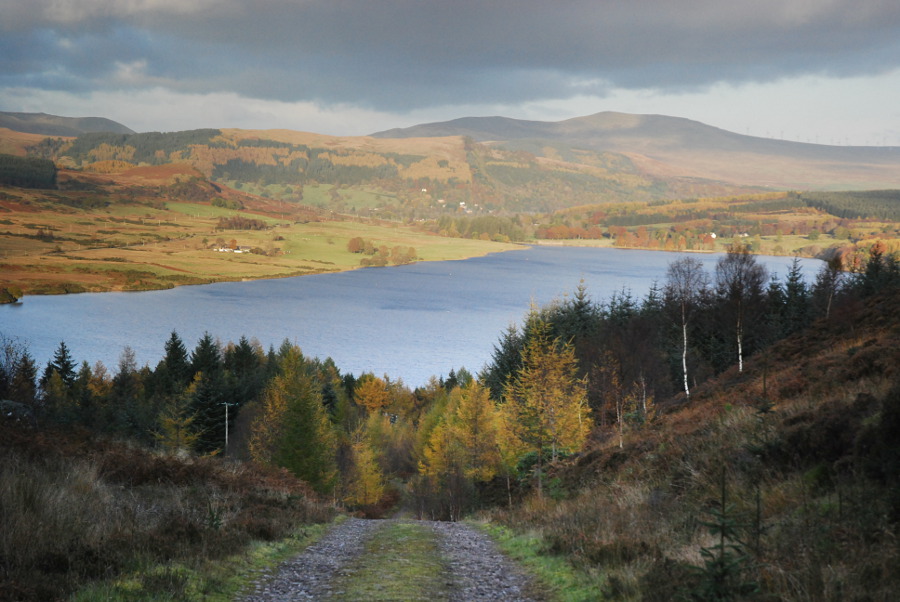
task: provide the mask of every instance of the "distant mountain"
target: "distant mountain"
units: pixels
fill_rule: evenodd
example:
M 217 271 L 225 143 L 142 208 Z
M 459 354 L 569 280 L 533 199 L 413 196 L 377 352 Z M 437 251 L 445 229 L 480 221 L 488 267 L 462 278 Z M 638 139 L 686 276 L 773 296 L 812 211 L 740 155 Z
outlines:
M 436 216 L 451 211 L 479 214 L 528 211 L 549 212 L 571 207 L 621 201 L 655 202 L 670 199 L 728 196 L 774 190 L 837 191 L 900 189 L 900 148 L 827 146 L 745 136 L 683 118 L 610 112 L 556 122 L 527 121 L 501 117 L 472 117 L 381 132 L 367 137 L 339 137 L 287 130 L 208 129 L 162 133 L 133 133 L 117 123 L 102 119 L 70 119 L 41 115 L 0 113 L 0 127 L 47 128 L 55 134 L 28 134 L 17 131 L 0 135 L 0 152 L 51 158 L 59 167 L 106 174 L 120 173 L 136 167 L 186 164 L 210 181 L 275 200 L 308 204 L 339 212 L 366 212 L 389 218 Z M 51 137 L 64 135 L 61 127 L 98 129 L 62 142 Z
M 594 115 L 555 122 L 528 121 L 499 117 L 472 117 L 395 129 L 374 133 L 372 137 L 396 139 L 449 136 L 466 136 L 476 141 L 509 150 L 525 150 L 541 156 L 567 148 L 624 154 L 632 159 L 645 173 L 662 176 L 698 177 L 736 184 L 784 188 L 821 189 L 897 187 L 900 183 L 900 147 L 860 147 L 820 145 L 742 135 L 687 119 L 667 116 L 602 112 Z
M 57 136 L 74 137 L 85 133 L 106 132 L 121 134 L 130 134 L 135 132 L 129 128 L 109 119 L 98 117 L 85 117 L 77 118 L 56 116 L 42 113 L 30 113 L 0 112 L 0 128 L 5 128 L 18 132 L 51 136 Z

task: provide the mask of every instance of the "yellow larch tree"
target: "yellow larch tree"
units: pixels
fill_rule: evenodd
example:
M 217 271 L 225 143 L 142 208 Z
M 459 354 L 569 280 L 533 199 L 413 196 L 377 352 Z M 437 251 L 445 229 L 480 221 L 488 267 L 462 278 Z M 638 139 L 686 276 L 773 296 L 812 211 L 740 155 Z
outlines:
M 509 438 L 523 449 L 537 453 L 537 465 L 536 469 L 538 492 L 542 491 L 542 464 L 545 451 L 550 449 L 553 462 L 560 452 L 574 452 L 582 447 L 592 427 L 585 382 L 577 376 L 577 363 L 572 346 L 550 338 L 549 325 L 533 314 L 528 328 L 529 336 L 522 351 L 522 366 L 510 379 L 504 390 L 504 422 Z
M 373 449 L 365 439 L 362 438 L 352 446 L 354 467 L 352 472 L 353 477 L 347 488 L 347 494 L 344 501 L 355 506 L 364 506 L 378 504 L 385 492 L 384 477 Z
M 195 414 L 188 414 L 185 396 L 177 396 L 167 402 L 160 416 L 160 430 L 154 433 L 155 438 L 159 441 L 163 448 L 177 456 L 183 456 L 189 453 L 200 436 L 194 429 L 193 425 Z
M 375 376 L 370 376 L 366 378 L 361 378 L 355 392 L 356 403 L 365 408 L 369 413 L 378 412 L 382 410 L 390 404 L 391 400 L 390 392 L 385 381 Z
M 496 475 L 500 464 L 498 442 L 499 414 L 486 386 L 473 381 L 469 386 L 454 390 L 456 398 L 455 411 L 450 423 L 452 431 L 464 451 L 465 457 L 463 469 L 465 476 L 476 481 L 489 481 Z

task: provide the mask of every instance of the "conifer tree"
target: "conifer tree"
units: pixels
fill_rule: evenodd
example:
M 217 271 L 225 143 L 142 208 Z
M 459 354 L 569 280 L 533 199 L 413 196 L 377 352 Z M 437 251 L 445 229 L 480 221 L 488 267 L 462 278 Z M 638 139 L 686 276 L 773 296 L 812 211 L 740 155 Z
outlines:
M 521 355 L 525 340 L 525 337 L 514 324 L 510 324 L 499 340 L 494 346 L 491 362 L 487 365 L 480 375 L 479 380 L 489 388 L 492 398 L 499 401 L 502 397 L 504 389 L 509 379 L 521 366 Z
M 810 312 L 809 301 L 810 291 L 803 277 L 798 257 L 794 257 L 784 286 L 785 300 L 785 309 L 786 335 L 795 332 L 805 327 L 810 322 Z
M 222 369 L 222 355 L 219 346 L 209 333 L 205 332 L 191 355 L 191 376 L 195 375 L 199 371 L 210 377 Z
M 164 346 L 165 352 L 161 365 L 157 367 L 157 372 L 162 371 L 164 380 L 163 387 L 165 395 L 172 395 L 181 392 L 192 380 L 193 372 L 186 347 L 176 331 L 173 331 Z
M 66 388 L 70 386 L 74 383 L 76 372 L 76 364 L 69 350 L 64 341 L 61 341 L 52 359 L 48 364 L 40 383 L 43 387 L 50 377 L 51 372 L 57 372 Z
M 159 418 L 159 428 L 154 434 L 160 445 L 169 452 L 179 456 L 187 454 L 194 448 L 200 435 L 193 426 L 195 416 L 188 413 L 188 407 L 184 396 L 178 396 L 167 402 Z
M 478 481 L 489 481 L 497 474 L 500 461 L 498 447 L 498 423 L 499 415 L 487 388 L 479 383 L 473 382 L 468 387 L 457 389 L 455 410 L 450 422 L 452 431 L 464 451 L 463 471 L 466 477 Z
M 531 451 L 537 454 L 537 476 L 538 492 L 542 489 L 542 463 L 545 452 L 549 449 L 553 462 L 561 451 L 571 452 L 580 449 L 591 429 L 585 382 L 577 377 L 577 362 L 571 345 L 550 339 L 548 325 L 533 314 L 529 319 L 530 336 L 522 352 L 522 366 L 506 386 L 504 412 L 505 428 L 510 431 L 512 440 L 518 442 L 522 451 Z
M 281 355 L 280 362 L 280 373 L 270 384 L 264 393 L 262 414 L 253 425 L 249 450 L 255 460 L 286 468 L 296 476 L 310 483 L 317 491 L 324 492 L 332 490 L 336 474 L 336 440 L 322 402 L 320 386 L 309 369 L 299 349 L 294 346 Z
M 385 491 L 384 476 L 378 463 L 375 452 L 363 438 L 352 445 L 353 463 L 352 478 L 348 487 L 348 493 L 344 500 L 348 503 L 357 506 L 364 506 L 377 504 L 383 496 Z
M 360 378 L 356 388 L 355 395 L 357 404 L 365 408 L 370 413 L 379 412 L 389 405 L 391 400 L 387 383 L 383 380 L 373 375 L 368 375 L 368 377 Z
M 224 405 L 227 400 L 224 389 L 224 383 L 221 372 L 216 372 L 210 375 L 197 371 L 191 384 L 186 390 L 189 400 L 190 413 L 195 415 L 194 427 L 199 434 L 196 444 L 196 451 L 203 453 L 216 453 L 224 449 L 226 409 Z
M 9 395 L 12 400 L 22 403 L 30 407 L 34 406 L 37 396 L 36 382 L 37 374 L 37 367 L 33 359 L 27 351 L 24 351 L 15 361 L 13 373 L 11 378 Z

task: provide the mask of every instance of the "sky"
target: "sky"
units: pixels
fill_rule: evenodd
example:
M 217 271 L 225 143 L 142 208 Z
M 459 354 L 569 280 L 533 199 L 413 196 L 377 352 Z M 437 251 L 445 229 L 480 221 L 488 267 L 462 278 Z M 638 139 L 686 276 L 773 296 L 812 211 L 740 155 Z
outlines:
M 111 118 L 137 131 L 172 131 L 199 128 L 293 129 L 335 135 L 364 135 L 386 129 L 469 116 L 500 116 L 554 122 L 604 111 L 662 114 L 689 118 L 742 134 L 824 144 L 900 146 L 900 2 L 893 0 L 255 0 L 0 0 L 0 110 Z

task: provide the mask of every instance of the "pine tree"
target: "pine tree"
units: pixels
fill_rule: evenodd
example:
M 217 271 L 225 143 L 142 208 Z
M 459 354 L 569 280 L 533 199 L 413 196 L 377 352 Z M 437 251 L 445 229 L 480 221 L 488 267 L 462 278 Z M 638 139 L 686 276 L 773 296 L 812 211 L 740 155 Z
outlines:
M 191 355 L 191 376 L 193 377 L 198 371 L 210 376 L 222 370 L 222 355 L 219 346 L 209 333 L 205 332 Z
M 181 393 L 186 386 L 190 383 L 194 372 L 191 365 L 186 347 L 176 331 L 173 331 L 165 344 L 165 354 L 160 366 L 157 367 L 157 372 L 161 372 L 164 381 L 162 385 L 163 393 L 168 396 Z
M 224 405 L 227 401 L 225 393 L 225 386 L 221 370 L 210 375 L 200 372 L 196 373 L 193 381 L 186 391 L 189 398 L 189 412 L 195 416 L 194 427 L 199 434 L 195 448 L 199 453 L 217 453 L 225 448 L 225 430 L 226 409 Z
M 16 360 L 11 380 L 9 396 L 13 400 L 33 408 L 36 401 L 37 395 L 36 379 L 37 377 L 37 367 L 33 359 L 26 350 Z
M 808 325 L 810 318 L 810 310 L 809 303 L 810 291 L 803 277 L 800 265 L 799 258 L 795 257 L 792 262 L 784 287 L 785 299 L 785 309 L 784 313 L 786 330 L 785 335 L 798 331 Z
M 521 355 L 525 340 L 524 335 L 520 333 L 515 325 L 511 324 L 503 334 L 494 347 L 491 361 L 480 374 L 479 380 L 489 388 L 493 399 L 498 400 L 502 398 L 504 389 L 509 379 L 521 367 Z

